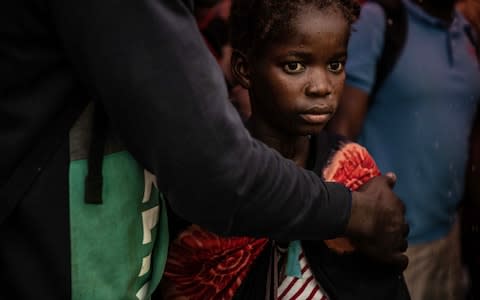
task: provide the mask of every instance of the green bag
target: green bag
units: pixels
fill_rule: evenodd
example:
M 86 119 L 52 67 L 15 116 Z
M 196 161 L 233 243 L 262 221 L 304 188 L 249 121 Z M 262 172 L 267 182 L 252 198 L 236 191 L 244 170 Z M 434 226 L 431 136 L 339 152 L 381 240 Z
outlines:
M 105 143 L 103 160 L 100 164 L 102 181 L 101 186 L 101 203 L 91 204 L 86 201 L 85 184 L 89 166 L 86 150 L 92 125 L 92 108 L 90 105 L 71 131 L 70 136 L 71 161 L 69 171 L 71 262 L 72 300 L 148 299 L 160 282 L 166 262 L 169 238 L 165 200 L 154 184 L 154 177 L 142 168 L 128 152 L 117 150 L 122 147 L 108 133 Z

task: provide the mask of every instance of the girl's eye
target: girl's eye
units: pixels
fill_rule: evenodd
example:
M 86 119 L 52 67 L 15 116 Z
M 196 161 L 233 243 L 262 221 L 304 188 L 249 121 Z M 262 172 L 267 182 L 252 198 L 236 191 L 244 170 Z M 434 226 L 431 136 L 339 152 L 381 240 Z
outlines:
M 286 63 L 283 67 L 284 71 L 291 74 L 295 74 L 304 71 L 305 67 L 305 66 L 300 63 L 296 62 L 289 62 L 291 63 Z
M 333 63 L 329 63 L 327 67 L 328 70 L 334 73 L 339 73 L 343 71 L 344 67 L 344 63 L 340 62 L 331 62 Z

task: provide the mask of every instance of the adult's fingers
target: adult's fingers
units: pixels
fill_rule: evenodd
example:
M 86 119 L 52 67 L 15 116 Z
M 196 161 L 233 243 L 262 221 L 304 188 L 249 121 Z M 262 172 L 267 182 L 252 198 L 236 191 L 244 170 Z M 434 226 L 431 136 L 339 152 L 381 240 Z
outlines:
M 391 172 L 387 172 L 384 176 L 387 178 L 387 182 L 390 187 L 393 188 L 395 186 L 397 179 L 397 177 L 395 173 Z
M 407 238 L 409 233 L 409 226 L 407 223 L 403 222 L 402 224 L 398 225 L 399 226 L 397 230 L 396 231 L 391 233 L 391 236 L 392 240 L 390 245 L 392 250 L 395 251 L 405 252 L 407 250 L 408 246 L 408 242 Z
M 405 214 L 407 211 L 407 207 L 406 209 L 405 205 L 402 200 L 398 199 L 397 206 L 398 204 L 398 209 L 402 215 L 402 219 L 405 220 Z
M 408 223 L 405 223 L 403 226 L 403 235 L 406 239 L 407 238 L 410 230 L 410 227 Z
M 408 249 L 408 241 L 405 239 L 403 239 L 400 243 L 399 248 L 398 246 L 398 251 L 399 251 L 403 253 Z
M 396 267 L 400 271 L 404 271 L 407 267 L 409 262 L 408 258 L 405 254 L 401 253 L 396 253 L 391 256 L 390 263 Z

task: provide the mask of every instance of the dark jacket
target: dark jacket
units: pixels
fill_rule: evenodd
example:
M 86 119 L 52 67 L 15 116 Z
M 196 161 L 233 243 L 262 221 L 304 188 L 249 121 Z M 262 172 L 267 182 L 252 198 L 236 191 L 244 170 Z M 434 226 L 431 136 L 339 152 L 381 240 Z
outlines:
M 191 13 L 193 1 L 123 0 L 1 0 L 0 8 L 0 187 L 6 185 L 12 173 L 38 144 L 53 125 L 52 121 L 74 103 L 96 98 L 102 104 L 114 129 L 120 136 L 127 148 L 140 163 L 157 175 L 159 188 L 167 195 L 171 206 L 179 215 L 214 232 L 226 235 L 266 236 L 278 239 L 325 239 L 343 233 L 350 214 L 351 196 L 344 186 L 323 182 L 312 173 L 301 170 L 249 136 L 229 101 L 222 74 L 204 44 Z M 66 128 L 63 142 L 55 149 L 53 157 L 39 165 L 36 180 L 31 183 L 12 213 L 0 226 L 0 298 L 23 299 L 66 299 L 70 297 L 69 277 L 68 156 L 68 133 Z M 1 194 L 0 211 L 8 196 Z

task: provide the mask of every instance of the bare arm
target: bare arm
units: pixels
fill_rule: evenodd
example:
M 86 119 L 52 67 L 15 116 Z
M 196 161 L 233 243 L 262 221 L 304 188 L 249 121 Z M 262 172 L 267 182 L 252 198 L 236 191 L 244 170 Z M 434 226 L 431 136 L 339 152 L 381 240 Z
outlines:
M 363 125 L 367 111 L 369 95 L 364 91 L 358 88 L 346 85 L 344 91 L 340 104 L 335 116 L 331 122 L 330 127 L 334 132 L 345 136 L 353 140 L 357 139 Z

